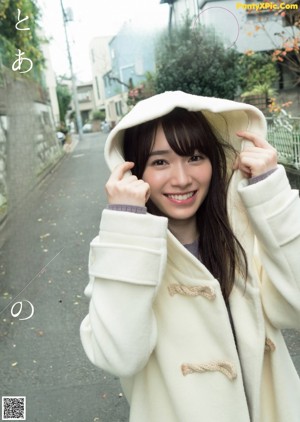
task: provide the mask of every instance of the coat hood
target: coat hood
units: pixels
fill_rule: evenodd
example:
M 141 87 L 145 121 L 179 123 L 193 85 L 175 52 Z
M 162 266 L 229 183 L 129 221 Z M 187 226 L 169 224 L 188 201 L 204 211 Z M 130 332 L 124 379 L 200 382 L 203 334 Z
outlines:
M 229 100 L 192 95 L 179 91 L 171 91 L 153 96 L 138 103 L 115 127 L 110 133 L 107 139 L 104 152 L 106 161 L 111 171 L 119 164 L 124 162 L 122 145 L 124 132 L 127 128 L 155 119 L 167 114 L 177 107 L 185 108 L 189 111 L 201 111 L 207 119 L 215 131 L 220 134 L 223 139 L 229 142 L 234 146 L 236 150 L 241 150 L 241 138 L 236 136 L 236 132 L 240 130 L 246 130 L 266 138 L 266 121 L 262 112 L 255 107 L 244 103 L 240 103 Z

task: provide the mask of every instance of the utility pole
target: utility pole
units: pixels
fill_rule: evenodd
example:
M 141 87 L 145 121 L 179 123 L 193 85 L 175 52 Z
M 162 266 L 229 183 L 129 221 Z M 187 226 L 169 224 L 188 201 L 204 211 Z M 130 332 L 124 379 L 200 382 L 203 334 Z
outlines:
M 63 17 L 64 29 L 68 55 L 69 64 L 71 76 L 72 84 L 72 95 L 75 108 L 76 118 L 77 127 L 79 136 L 79 140 L 81 141 L 83 140 L 82 123 L 81 115 L 80 113 L 77 92 L 76 79 L 76 75 L 74 74 L 73 67 L 72 59 L 67 31 L 66 24 L 70 19 L 68 19 L 68 17 L 65 12 L 63 4 L 63 0 L 60 0 Z

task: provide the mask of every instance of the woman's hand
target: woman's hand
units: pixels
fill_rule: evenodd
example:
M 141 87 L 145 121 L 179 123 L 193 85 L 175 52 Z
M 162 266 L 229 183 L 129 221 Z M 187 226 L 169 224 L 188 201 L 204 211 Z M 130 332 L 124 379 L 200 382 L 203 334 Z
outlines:
M 234 165 L 234 169 L 238 169 L 242 172 L 245 177 L 249 178 L 259 176 L 277 167 L 277 153 L 276 149 L 269 144 L 266 140 L 250 132 L 246 131 L 240 131 L 236 132 L 237 136 L 241 137 L 253 143 L 253 145 L 247 145 L 239 155 Z
M 125 173 L 134 167 L 134 162 L 125 162 L 116 167 L 113 171 L 105 187 L 108 199 L 108 204 L 121 204 L 139 206 L 144 206 L 149 198 L 150 194 L 150 188 L 149 184 L 140 179 L 133 175 L 125 175 Z

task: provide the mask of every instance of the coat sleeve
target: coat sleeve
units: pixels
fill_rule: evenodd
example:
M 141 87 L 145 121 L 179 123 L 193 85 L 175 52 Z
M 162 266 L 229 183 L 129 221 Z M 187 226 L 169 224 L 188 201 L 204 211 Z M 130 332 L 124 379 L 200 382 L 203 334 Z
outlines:
M 261 291 L 263 307 L 271 323 L 278 328 L 300 328 L 300 200 L 298 191 L 291 189 L 284 168 L 280 165 L 278 170 L 264 180 L 254 185 L 248 186 L 243 181 L 239 186 L 239 192 L 246 207 L 253 228 L 257 238 L 258 254 L 260 265 L 259 271 L 261 276 Z
M 118 211 L 104 210 L 102 216 L 99 235 L 91 243 L 89 259 L 89 272 L 90 280 L 85 290 L 86 296 L 90 298 L 89 312 L 82 322 L 80 329 L 81 340 L 86 354 L 92 363 L 120 377 L 130 376 L 142 369 L 148 360 L 156 343 L 157 333 L 156 322 L 152 308 L 153 301 L 164 272 L 166 260 L 166 246 L 167 218 L 148 215 L 144 215 Z

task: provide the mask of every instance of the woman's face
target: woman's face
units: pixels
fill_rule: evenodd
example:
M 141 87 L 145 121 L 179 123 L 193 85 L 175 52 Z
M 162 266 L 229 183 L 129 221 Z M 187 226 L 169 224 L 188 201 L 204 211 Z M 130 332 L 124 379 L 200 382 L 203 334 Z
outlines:
M 150 185 L 151 194 L 150 198 L 163 215 L 172 220 L 189 220 L 194 218 L 197 211 L 203 202 L 207 194 L 209 188 L 212 175 L 212 168 L 210 160 L 199 151 L 195 151 L 193 156 L 179 156 L 170 147 L 161 126 L 158 126 L 153 148 L 148 159 L 142 179 Z

